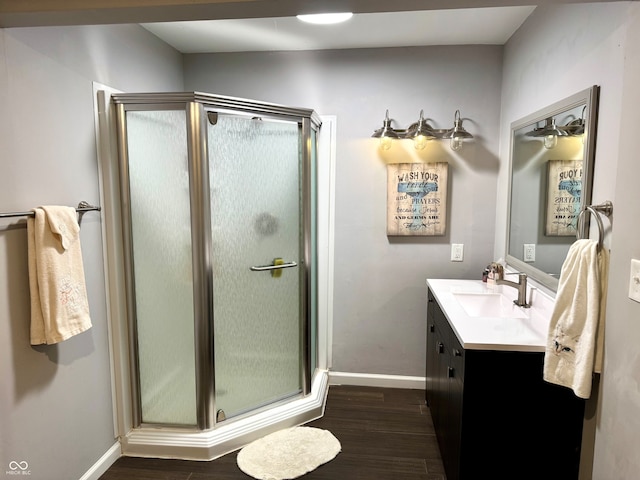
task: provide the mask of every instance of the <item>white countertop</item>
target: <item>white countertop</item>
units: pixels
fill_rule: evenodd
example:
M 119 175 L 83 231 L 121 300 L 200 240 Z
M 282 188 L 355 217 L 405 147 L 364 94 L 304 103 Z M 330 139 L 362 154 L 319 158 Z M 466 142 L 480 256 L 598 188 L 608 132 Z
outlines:
M 531 302 L 531 308 L 523 308 L 514 306 L 524 318 L 476 317 L 469 316 L 453 294 L 458 293 L 499 293 L 512 300 L 517 297 L 516 289 L 507 285 L 491 286 L 479 280 L 427 279 L 427 283 L 447 318 L 463 348 L 468 349 L 522 351 L 535 351 L 544 352 L 546 344 L 548 328 L 553 307 L 554 299 L 534 287 L 528 289 L 527 300 Z

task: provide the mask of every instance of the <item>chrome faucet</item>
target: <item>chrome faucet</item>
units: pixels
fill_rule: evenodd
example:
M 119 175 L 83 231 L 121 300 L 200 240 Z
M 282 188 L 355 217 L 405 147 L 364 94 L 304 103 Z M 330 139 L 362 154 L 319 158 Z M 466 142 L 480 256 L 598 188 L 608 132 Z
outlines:
M 514 304 L 521 307 L 528 308 L 532 305 L 527 302 L 526 295 L 527 297 L 527 275 L 524 273 L 517 273 L 519 281 L 517 283 L 499 278 L 495 279 L 495 283 L 498 285 L 507 285 L 516 288 L 518 292 L 518 296 L 517 300 L 514 300 Z M 516 273 L 506 272 L 503 274 L 516 274 Z

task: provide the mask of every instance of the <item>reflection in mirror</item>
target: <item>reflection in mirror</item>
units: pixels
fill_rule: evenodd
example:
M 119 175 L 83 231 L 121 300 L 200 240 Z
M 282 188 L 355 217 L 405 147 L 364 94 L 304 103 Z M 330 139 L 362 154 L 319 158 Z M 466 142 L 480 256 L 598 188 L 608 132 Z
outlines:
M 576 239 L 577 218 L 580 212 L 591 200 L 592 177 L 595 147 L 595 137 L 599 88 L 594 86 L 511 124 L 511 161 L 510 198 L 507 234 L 507 263 L 516 270 L 523 272 L 547 287 L 556 290 L 561 267 L 571 245 Z M 581 225 L 583 237 L 588 225 Z

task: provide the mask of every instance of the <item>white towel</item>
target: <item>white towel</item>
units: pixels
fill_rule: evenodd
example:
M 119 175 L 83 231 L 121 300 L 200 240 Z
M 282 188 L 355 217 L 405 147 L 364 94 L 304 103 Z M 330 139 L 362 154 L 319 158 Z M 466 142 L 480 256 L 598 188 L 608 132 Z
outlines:
M 43 206 L 34 209 L 34 218 L 27 218 L 29 277 L 31 304 L 31 345 L 58 343 L 89 329 L 91 325 L 85 282 L 79 234 L 80 230 L 75 209 L 70 207 Z
M 593 372 L 600 373 L 602 367 L 609 256 L 609 252 L 603 246 L 598 253 L 596 240 L 583 239 L 573 243 L 562 266 L 556 299 L 550 323 L 544 362 L 544 381 L 572 388 L 577 397 L 586 399 L 590 397 Z

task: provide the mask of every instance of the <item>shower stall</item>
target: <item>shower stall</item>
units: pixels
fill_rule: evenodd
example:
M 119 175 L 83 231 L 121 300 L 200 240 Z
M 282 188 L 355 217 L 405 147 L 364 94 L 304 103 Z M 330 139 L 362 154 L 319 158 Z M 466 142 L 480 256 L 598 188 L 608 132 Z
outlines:
M 125 303 L 128 373 L 126 421 L 119 421 L 124 454 L 209 460 L 233 450 L 266 433 L 320 416 L 327 387 L 327 372 L 318 356 L 318 319 L 317 148 L 321 119 L 314 111 L 244 99 L 192 92 L 176 93 L 111 94 L 117 149 L 117 200 L 121 237 L 122 293 Z

